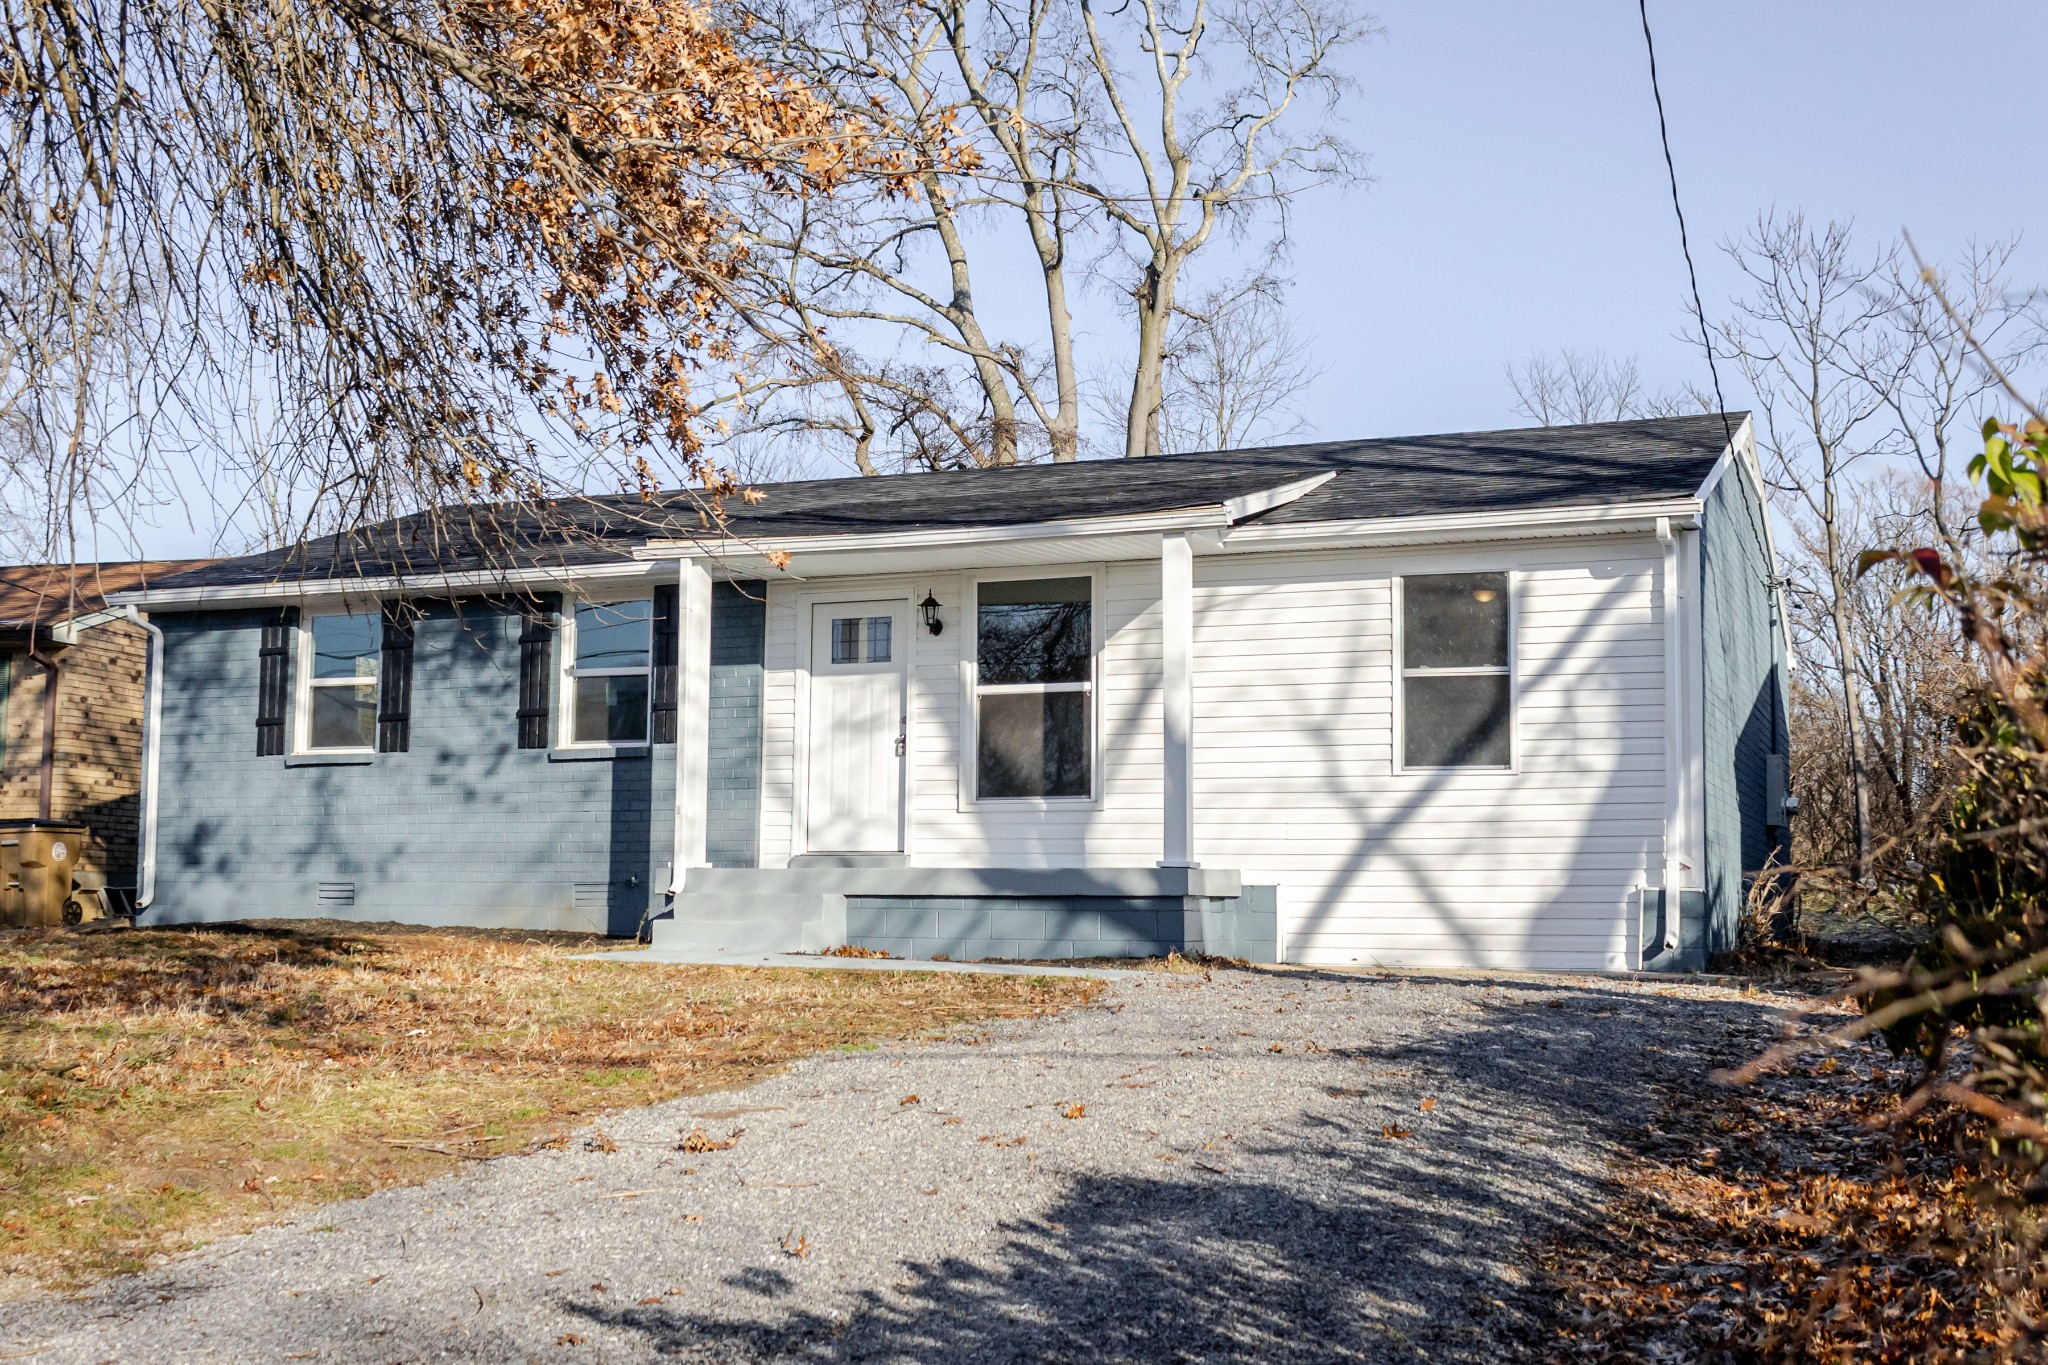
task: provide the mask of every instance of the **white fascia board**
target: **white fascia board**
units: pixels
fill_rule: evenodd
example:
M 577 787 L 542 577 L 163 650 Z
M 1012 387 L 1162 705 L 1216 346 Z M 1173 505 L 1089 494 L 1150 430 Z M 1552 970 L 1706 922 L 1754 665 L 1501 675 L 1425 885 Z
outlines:
M 161 610 L 202 607 L 256 606 L 348 598 L 379 598 L 402 594 L 420 597 L 571 587 L 585 582 L 652 581 L 659 575 L 657 565 L 632 560 L 588 565 L 469 571 L 405 577 L 388 576 L 133 590 L 108 594 L 109 604 Z
M 1316 475 L 1270 489 L 1226 500 L 1223 505 L 1227 524 L 1234 525 L 1250 517 L 1294 502 L 1332 480 L 1336 475 L 1336 471 L 1326 471 Z
M 1219 548 L 1225 551 L 1265 551 L 1338 545 L 1423 543 L 1545 536 L 1614 534 L 1653 530 L 1659 517 L 1680 525 L 1692 525 L 1703 507 L 1696 497 L 1598 506 L 1322 521 L 1275 526 L 1236 527 L 1222 535 Z
M 1750 469 L 1758 488 L 1762 487 L 1761 474 L 1756 462 L 1752 416 L 1745 416 L 1744 420 L 1734 431 L 1731 441 L 1709 472 L 1695 496 L 1702 504 L 1710 497 L 1732 464 L 1739 460 L 1743 461 Z
M 700 538 L 652 539 L 633 553 L 637 560 L 690 558 L 728 560 L 741 555 L 780 552 L 794 557 L 856 552 L 930 550 L 1067 538 L 1082 539 L 1106 536 L 1215 529 L 1228 525 L 1226 506 L 1217 504 L 1149 513 L 1049 521 L 999 527 L 941 528 L 924 530 L 804 536 L 752 540 Z

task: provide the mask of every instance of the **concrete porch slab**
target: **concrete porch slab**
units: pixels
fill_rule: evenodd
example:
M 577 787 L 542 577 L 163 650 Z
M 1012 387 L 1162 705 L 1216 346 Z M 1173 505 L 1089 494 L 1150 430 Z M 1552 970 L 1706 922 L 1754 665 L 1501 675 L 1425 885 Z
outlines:
M 914 959 L 831 957 L 807 953 L 750 952 L 668 948 L 650 948 L 576 955 L 575 960 L 672 965 L 746 966 L 828 970 L 953 972 L 1019 976 L 1091 977 L 1102 979 L 1135 979 L 1155 974 L 1127 969 L 1010 963 L 937 961 Z

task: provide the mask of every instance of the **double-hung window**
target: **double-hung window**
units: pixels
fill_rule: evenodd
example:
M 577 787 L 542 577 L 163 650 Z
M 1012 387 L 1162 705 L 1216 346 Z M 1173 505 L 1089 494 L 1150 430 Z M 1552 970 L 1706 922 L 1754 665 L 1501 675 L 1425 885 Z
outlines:
M 1408 576 L 1401 583 L 1402 764 L 1404 768 L 1510 768 L 1512 764 L 1512 617 L 1509 574 L 1496 572 Z
M 649 740 L 653 617 L 653 604 L 648 598 L 607 601 L 586 601 L 576 604 L 573 625 L 573 655 L 567 671 L 567 742 L 572 745 L 642 745 Z
M 1088 798 L 1093 794 L 1094 668 L 1091 578 L 986 581 L 978 584 L 975 687 L 976 791 L 977 799 Z
M 308 630 L 311 658 L 306 677 L 303 747 L 310 752 L 372 751 L 376 748 L 378 696 L 382 634 L 382 617 L 374 611 L 363 614 L 323 614 L 311 616 Z

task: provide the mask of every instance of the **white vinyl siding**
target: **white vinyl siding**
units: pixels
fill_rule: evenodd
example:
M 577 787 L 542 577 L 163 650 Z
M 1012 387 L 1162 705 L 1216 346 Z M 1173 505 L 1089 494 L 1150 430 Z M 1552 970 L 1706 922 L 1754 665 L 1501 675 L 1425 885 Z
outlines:
M 1206 866 L 1241 868 L 1247 881 L 1280 883 L 1286 956 L 1300 962 L 1588 968 L 1628 966 L 1637 888 L 1662 854 L 1662 631 L 1654 587 L 1657 547 L 1648 539 L 1502 547 L 1197 559 L 1195 726 L 1197 857 Z M 1393 580 L 1395 576 L 1503 567 L 1516 569 L 1519 771 L 1395 771 Z
M 1316 963 L 1593 969 L 1631 966 L 1640 911 L 1634 895 L 1661 865 L 1664 803 L 1662 634 L 1658 546 L 1648 535 L 1445 548 L 1196 556 L 1194 708 L 1195 858 L 1204 868 L 1239 869 L 1249 884 L 1278 884 L 1287 959 Z M 1099 572 L 1100 800 L 1095 802 L 975 803 L 962 780 L 974 574 L 945 573 L 833 580 L 829 590 L 845 599 L 937 594 L 946 628 L 939 637 L 910 625 L 908 857 L 915 866 L 1150 868 L 1161 859 L 1160 564 L 1156 559 L 1095 566 L 1044 566 L 1044 575 Z M 1484 570 L 1514 572 L 1517 770 L 1396 771 L 1394 581 L 1399 575 Z M 763 866 L 781 866 L 799 847 L 794 791 L 800 708 L 799 598 L 827 584 L 770 588 L 764 713 Z

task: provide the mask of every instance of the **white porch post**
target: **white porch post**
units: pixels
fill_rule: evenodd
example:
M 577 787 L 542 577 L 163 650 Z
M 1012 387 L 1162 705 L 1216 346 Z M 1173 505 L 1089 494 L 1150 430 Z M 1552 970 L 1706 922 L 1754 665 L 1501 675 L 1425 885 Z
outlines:
M 1193 713 L 1192 694 L 1194 613 L 1193 604 L 1193 546 L 1186 533 L 1170 533 L 1161 538 L 1162 703 L 1164 802 L 1162 867 L 1194 867 L 1192 744 Z
M 678 669 L 674 857 L 670 894 L 682 892 L 688 869 L 708 866 L 707 838 L 712 579 L 703 563 L 685 557 L 680 561 L 678 599 Z

